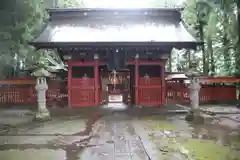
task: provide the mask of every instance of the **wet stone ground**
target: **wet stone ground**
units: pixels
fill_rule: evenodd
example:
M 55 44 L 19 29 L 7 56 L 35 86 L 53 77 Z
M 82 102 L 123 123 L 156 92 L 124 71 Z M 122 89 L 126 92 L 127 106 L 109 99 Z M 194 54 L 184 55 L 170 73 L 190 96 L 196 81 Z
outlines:
M 61 117 L 55 118 L 51 121 L 43 123 L 32 123 L 13 128 L 4 129 L 4 132 L 0 132 L 0 160 L 56 160 L 125 160 L 190 160 L 194 159 L 199 160 L 240 160 L 240 147 L 239 122 L 226 118 L 227 115 L 221 116 L 217 118 L 211 118 L 200 124 L 189 123 L 185 121 L 185 115 L 173 114 L 161 114 L 153 116 L 139 116 L 138 114 L 128 115 L 123 112 L 103 114 L 98 112 L 94 112 L 85 117 L 77 116 L 70 116 L 63 118 Z
M 85 119 L 80 117 L 60 118 L 55 119 L 49 122 L 28 124 L 19 128 L 12 128 L 7 132 L 0 134 L 0 159 L 17 160 L 28 160 L 32 159 L 39 160 L 45 159 L 46 160 L 86 160 L 90 159 L 99 160 L 147 160 L 148 158 L 143 146 L 131 123 L 131 118 L 123 114 L 119 115 L 115 113 L 115 114 L 108 116 L 104 116 L 98 119 L 97 113 L 93 113 L 89 118 Z
M 44 123 L 40 124 L 36 124 L 28 125 L 24 127 L 11 129 L 8 133 L 2 134 L 0 137 L 0 159 L 6 160 L 25 159 L 23 160 L 33 159 L 40 160 L 44 159 L 55 160 L 53 159 L 62 160 L 73 160 L 74 151 L 81 151 L 82 149 L 81 145 L 84 145 L 89 137 L 88 134 L 84 134 L 84 130 L 86 121 L 87 120 L 75 118 L 77 119 L 58 119 L 51 122 Z
M 85 149 L 81 155 L 81 159 L 87 159 L 110 160 L 148 160 L 148 157 L 146 152 L 141 141 L 136 133 L 134 128 L 129 117 L 122 115 L 115 115 L 113 116 L 105 117 L 99 120 L 99 130 L 90 141 L 89 144 L 91 144 L 94 146 L 89 148 Z
M 175 115 L 173 116 L 155 116 L 147 117 L 137 120 L 144 127 L 142 132 L 148 132 L 144 135 L 153 145 L 152 150 L 157 150 L 153 157 L 159 157 L 155 159 L 178 160 L 191 160 L 189 159 L 206 160 L 218 159 L 225 160 L 240 160 L 240 141 L 239 128 L 232 128 L 232 126 L 222 125 L 212 121 L 207 121 L 203 124 L 199 124 L 187 123 L 184 116 Z M 235 122 L 228 122 L 230 125 Z

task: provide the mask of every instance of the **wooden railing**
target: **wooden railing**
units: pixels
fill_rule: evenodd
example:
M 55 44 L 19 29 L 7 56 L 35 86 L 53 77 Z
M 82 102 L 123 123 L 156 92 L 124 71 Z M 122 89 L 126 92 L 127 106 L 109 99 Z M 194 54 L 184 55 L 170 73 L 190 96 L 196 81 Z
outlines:
M 200 93 L 199 97 L 200 103 L 218 103 L 216 102 L 223 103 L 234 102 L 237 100 L 238 100 L 237 94 L 237 90 L 235 85 L 220 85 L 206 84 L 202 84 L 201 86 Z M 188 88 L 181 82 L 175 82 L 177 83 L 170 82 L 172 83 L 166 83 L 167 87 L 167 99 L 168 103 L 178 103 L 183 104 L 190 103 L 190 100 Z
M 22 79 L 16 79 L 0 81 L 0 105 L 16 105 L 37 104 L 37 101 L 35 89 L 35 79 L 31 78 L 26 78 Z M 235 101 L 239 98 L 237 98 L 236 88 L 234 85 L 230 86 L 231 85 L 218 85 L 202 84 L 200 92 L 200 103 L 224 102 L 228 102 Z M 67 101 L 68 94 L 67 89 L 67 82 L 63 81 L 53 80 L 48 80 L 48 84 L 49 88 L 47 92 L 47 104 L 50 105 L 66 106 L 68 104 Z M 190 101 L 188 92 L 188 88 L 181 82 L 177 81 L 175 82 L 171 81 L 171 82 L 166 81 L 166 96 L 168 103 L 189 103 Z M 143 96 L 143 93 L 149 92 L 142 86 L 143 90 L 139 96 Z M 151 86 L 147 87 L 151 89 Z M 151 91 L 152 93 L 156 93 Z M 159 89 L 161 88 L 156 88 Z
M 30 79 L 20 79 L 4 80 L 0 81 L 0 104 L 3 105 L 18 105 L 37 104 L 37 100 L 35 88 L 36 80 L 32 78 L 28 78 Z M 48 84 L 47 97 L 47 104 L 50 105 L 56 105 L 54 104 L 61 105 L 67 105 L 67 91 L 66 84 L 64 81 L 52 80 L 48 80 Z

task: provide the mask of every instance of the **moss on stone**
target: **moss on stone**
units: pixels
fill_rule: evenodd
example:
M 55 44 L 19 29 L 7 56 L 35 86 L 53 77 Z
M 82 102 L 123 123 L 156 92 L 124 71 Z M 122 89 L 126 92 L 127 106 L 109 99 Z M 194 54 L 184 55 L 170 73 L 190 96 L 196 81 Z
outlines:
M 239 153 L 240 145 L 240 137 L 238 133 L 230 136 L 226 137 L 227 139 L 223 141 L 224 145 L 220 145 L 221 144 L 216 143 L 216 139 L 212 140 L 194 139 L 185 137 L 177 134 L 180 126 L 175 125 L 172 121 L 163 116 L 161 117 L 146 117 L 143 123 L 150 132 L 149 137 L 150 141 L 154 143 L 158 149 L 159 153 L 163 155 L 167 155 L 176 153 L 182 156 L 187 159 L 202 160 L 240 160 L 240 151 Z M 170 132 L 155 132 L 157 131 L 172 131 Z M 226 146 L 225 144 L 230 144 Z M 195 123 L 192 124 L 196 125 Z M 188 131 L 191 132 L 193 131 Z
M 162 121 L 148 121 L 147 127 L 148 126 L 151 130 L 155 131 L 168 130 L 175 130 L 176 128 L 176 126 L 175 126 L 171 123 L 169 121 L 165 121 L 161 120 Z
M 234 149 L 233 149 L 229 146 L 222 146 L 217 144 L 212 140 L 192 139 L 185 140 L 187 139 L 180 137 L 174 137 L 172 138 L 164 136 L 160 136 L 154 137 L 156 136 L 152 135 L 148 137 L 156 146 L 158 149 L 162 154 L 173 153 L 180 153 L 185 157 L 188 159 L 203 160 L 240 160 L 240 153 Z
M 183 148 L 184 148 L 189 151 L 189 155 L 194 159 L 199 160 L 240 160 L 240 153 L 232 149 L 228 146 L 221 146 L 215 143 L 214 141 L 210 140 L 191 139 L 190 139 L 184 143 L 181 143 Z

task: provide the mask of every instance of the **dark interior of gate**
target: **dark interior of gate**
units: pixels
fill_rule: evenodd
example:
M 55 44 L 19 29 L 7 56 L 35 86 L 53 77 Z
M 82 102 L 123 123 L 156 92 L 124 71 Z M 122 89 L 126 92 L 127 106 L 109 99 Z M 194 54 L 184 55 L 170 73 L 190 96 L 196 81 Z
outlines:
M 50 16 L 48 24 L 41 34 L 31 43 L 38 49 L 56 49 L 61 57 L 68 65 L 68 105 L 76 107 L 95 106 L 101 104 L 109 103 L 109 95 L 123 94 L 123 103 L 147 106 L 159 106 L 165 103 L 165 91 L 164 66 L 171 52 L 172 48 L 188 48 L 195 49 L 199 43 L 186 29 L 181 19 L 180 9 L 143 8 L 145 9 L 52 9 L 48 10 Z

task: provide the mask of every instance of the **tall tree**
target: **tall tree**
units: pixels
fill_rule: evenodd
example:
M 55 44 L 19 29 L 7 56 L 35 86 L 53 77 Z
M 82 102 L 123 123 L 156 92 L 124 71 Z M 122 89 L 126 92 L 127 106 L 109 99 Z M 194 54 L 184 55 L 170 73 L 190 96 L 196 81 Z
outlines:
M 186 7 L 184 11 L 184 18 L 189 26 L 195 30 L 195 32 L 200 32 L 202 35 L 201 30 L 197 29 L 196 25 L 198 24 L 193 17 L 198 17 L 197 13 L 204 14 L 199 17 L 202 22 L 207 25 L 203 29 L 203 37 L 199 38 L 204 38 L 205 42 L 206 54 L 203 54 L 203 64 L 206 73 L 206 68 L 209 68 L 210 63 L 210 71 L 212 74 L 225 75 L 229 75 L 233 74 L 235 69 L 231 66 L 238 63 L 237 61 L 238 57 L 236 52 L 236 59 L 231 58 L 237 50 L 236 39 L 238 39 L 238 35 L 236 38 L 236 32 L 237 30 L 235 22 L 236 22 L 236 17 L 234 13 L 236 7 L 236 3 L 231 0 L 220 0 L 222 1 L 216 0 L 211 1 L 201 0 L 187 0 Z M 199 6 L 194 8 L 194 5 Z
M 78 7 L 83 3 L 78 0 L 20 0 L 2 0 L 0 4 L 0 15 L 1 19 L 0 28 L 0 73 L 0 78 L 3 78 L 5 76 L 13 76 L 12 71 L 14 73 L 18 73 L 17 69 L 21 67 L 19 65 L 28 63 L 32 63 L 38 60 L 41 56 L 40 52 L 37 52 L 32 46 L 28 45 L 28 42 L 34 39 L 41 32 L 45 25 L 45 21 L 48 17 L 45 9 L 59 6 L 60 7 Z
M 235 64 L 236 68 L 236 74 L 239 75 L 240 75 L 240 0 L 235 0 L 235 1 L 237 8 L 236 7 L 237 15 L 237 23 L 238 29 L 237 31 L 238 35 L 238 39 L 236 45 L 236 57 L 235 55 L 236 62 L 236 66 Z
M 44 6 L 43 2 L 39 0 L 40 1 L 30 0 L 19 1 L 13 0 L 2 0 L 0 6 L 2 7 L 0 10 L 1 21 L 0 30 L 0 37 L 0 52 L 2 56 L 0 57 L 1 65 L 6 66 L 15 66 L 9 68 L 18 68 L 19 61 L 24 61 L 30 52 L 33 56 L 34 49 L 28 45 L 28 41 L 32 40 L 41 30 L 45 15 Z M 7 67 L 0 67 L 0 68 L 4 69 Z

